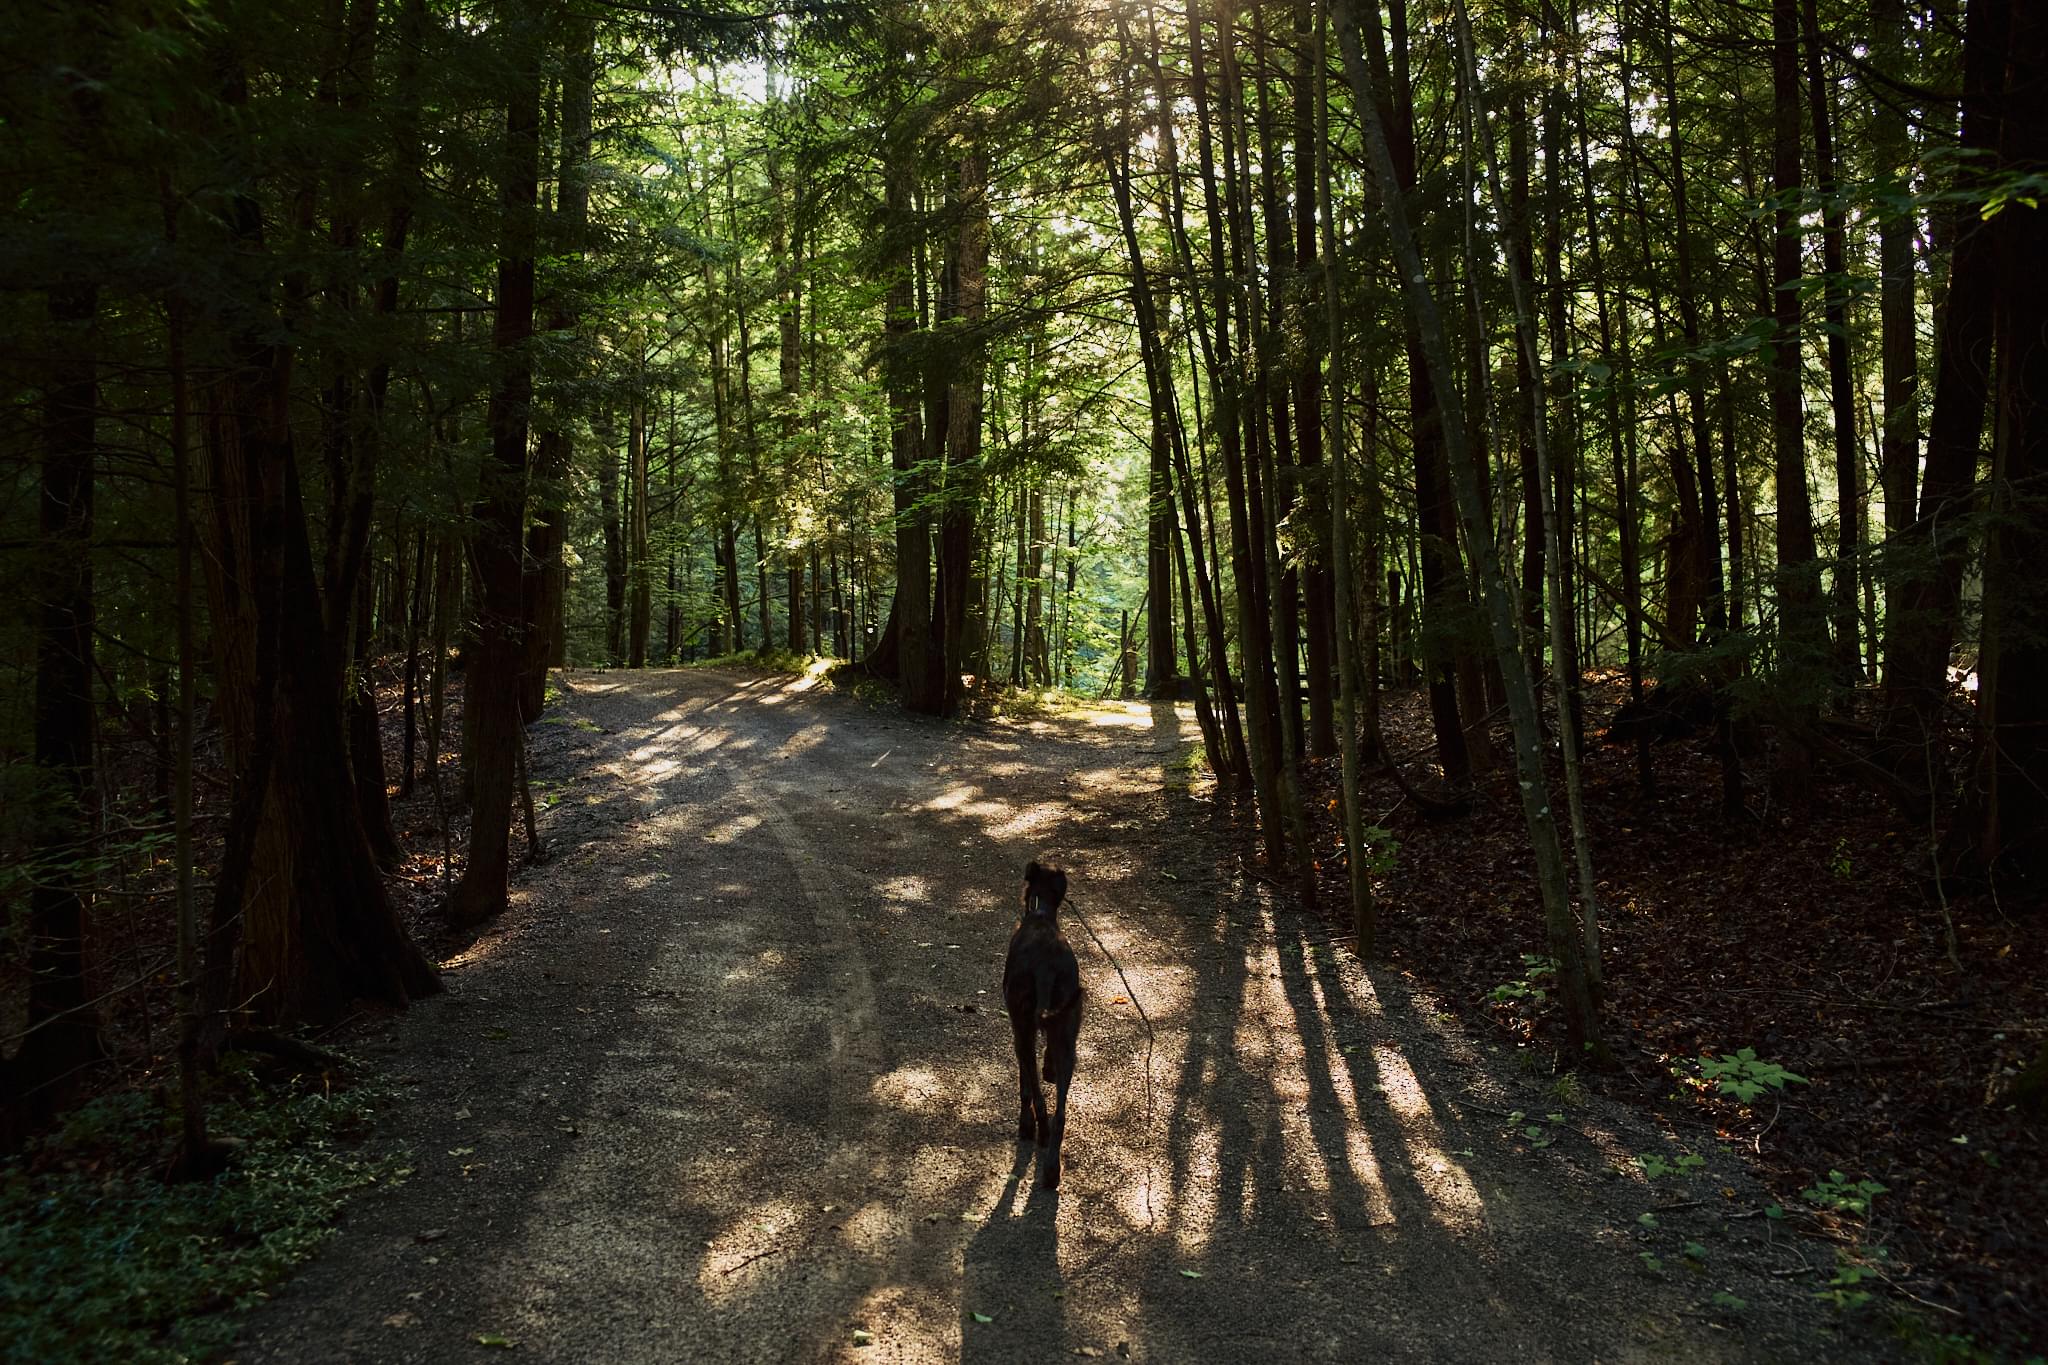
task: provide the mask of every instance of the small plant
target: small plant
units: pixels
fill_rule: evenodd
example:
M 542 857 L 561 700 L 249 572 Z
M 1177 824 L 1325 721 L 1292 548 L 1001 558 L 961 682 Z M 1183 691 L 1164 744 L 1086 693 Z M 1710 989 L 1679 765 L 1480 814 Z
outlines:
M 1373 876 L 1385 876 L 1394 870 L 1401 843 L 1386 828 L 1375 825 L 1366 827 L 1362 832 L 1364 846 L 1361 855 L 1366 870 Z
M 1874 1262 L 1882 1262 L 1887 1256 L 1886 1248 L 1878 1247 L 1865 1252 L 1863 1260 L 1847 1248 L 1838 1249 L 1836 1271 L 1827 1288 L 1815 1292 L 1815 1297 L 1843 1312 L 1859 1309 L 1869 1303 L 1873 1296 L 1872 1291 L 1859 1287 L 1866 1282 L 1883 1278 Z
M 1557 968 L 1555 960 L 1539 955 L 1521 954 L 1524 972 L 1522 977 L 1494 988 L 1487 998 L 1496 1004 L 1506 1004 L 1524 1001 L 1540 1004 L 1548 1000 L 1548 990 L 1538 983 L 1547 979 L 1554 980 Z
M 1530 1117 L 1518 1109 L 1507 1116 L 1507 1122 L 1510 1128 L 1519 1129 L 1519 1135 L 1529 1141 L 1532 1147 L 1540 1149 L 1554 1144 L 1556 1138 L 1540 1124 L 1526 1121 Z M 1566 1118 L 1565 1114 L 1552 1112 L 1543 1116 L 1545 1121 L 1552 1125 L 1562 1125 Z
M 1717 1058 L 1709 1054 L 1696 1059 L 1701 1079 L 1714 1083 L 1719 1093 L 1749 1105 L 1767 1090 L 1780 1093 L 1790 1084 L 1807 1084 L 1807 1078 L 1788 1071 L 1780 1064 L 1759 1059 L 1753 1048 L 1745 1047 L 1736 1053 Z
M 1838 838 L 1835 844 L 1828 865 L 1830 873 L 1839 880 L 1849 881 L 1854 879 L 1854 867 L 1850 852 L 1849 843 L 1846 838 Z
M 1705 1166 L 1705 1158 L 1692 1154 L 1682 1154 L 1668 1162 L 1656 1154 L 1646 1153 L 1637 1155 L 1636 1160 L 1647 1180 L 1654 1180 L 1667 1175 L 1689 1176 Z
M 1585 1086 L 1576 1072 L 1567 1072 L 1560 1075 L 1550 1083 L 1547 1093 L 1553 1101 L 1574 1108 L 1585 1104 L 1587 1097 Z
M 1824 1210 L 1848 1213 L 1867 1218 L 1874 1198 L 1889 1190 L 1877 1181 L 1867 1179 L 1852 1182 L 1839 1170 L 1832 1170 L 1827 1178 L 1802 1191 L 1802 1197 Z

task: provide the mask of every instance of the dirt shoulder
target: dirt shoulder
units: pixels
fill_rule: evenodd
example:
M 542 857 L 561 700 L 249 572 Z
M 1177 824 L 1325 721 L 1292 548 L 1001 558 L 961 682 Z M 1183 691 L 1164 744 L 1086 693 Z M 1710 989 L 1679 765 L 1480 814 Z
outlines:
M 332 1248 L 249 1322 L 241 1361 L 484 1359 L 502 1338 L 527 1358 L 569 1361 L 1207 1359 L 1607 1360 L 1857 1358 L 1872 1354 L 1787 1277 L 1813 1257 L 1760 1215 L 1768 1198 L 1704 1132 L 1663 1131 L 1631 1108 L 1549 1091 L 1509 1050 L 1475 1043 L 1406 980 L 1316 945 L 1326 932 L 1232 869 L 1207 805 L 1179 776 L 1194 726 L 1165 705 L 969 727 L 921 722 L 800 679 L 698 670 L 564 675 L 565 700 L 534 733 L 552 861 L 528 874 L 503 922 L 448 963 L 449 992 L 389 1023 L 363 1045 L 408 1087 L 389 1127 L 414 1155 L 406 1183 L 359 1202 Z M 1018 871 L 1031 855 L 1066 864 L 1081 918 L 1069 922 L 1090 994 L 1062 1191 L 1040 1193 L 1014 1136 L 1014 1079 L 996 985 Z M 1629 1160 L 1642 1152 L 1707 1159 L 1683 1184 L 1646 1185 Z

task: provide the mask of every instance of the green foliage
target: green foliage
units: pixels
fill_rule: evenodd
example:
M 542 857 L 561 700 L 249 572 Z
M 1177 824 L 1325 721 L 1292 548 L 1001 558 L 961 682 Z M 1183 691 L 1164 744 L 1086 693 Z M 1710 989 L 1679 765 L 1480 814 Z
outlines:
M 1866 1282 L 1883 1279 L 1878 1266 L 1888 1258 L 1888 1252 L 1884 1247 L 1863 1249 L 1838 1248 L 1836 1254 L 1836 1270 L 1827 1288 L 1815 1292 L 1815 1297 L 1842 1311 L 1852 1311 L 1868 1304 L 1873 1296 L 1872 1291 L 1862 1287 Z
M 1368 872 L 1376 876 L 1383 876 L 1393 872 L 1401 845 L 1385 827 L 1375 825 L 1365 827 L 1363 831 L 1364 847 L 1361 854 Z
M 743 668 L 766 673 L 800 676 L 808 672 L 819 661 L 817 656 L 805 654 L 801 655 L 780 649 L 758 651 L 752 650 L 727 654 L 695 662 L 688 666 L 695 668 Z
M 1547 1095 L 1556 1102 L 1573 1107 L 1583 1105 L 1587 1099 L 1587 1093 L 1583 1082 L 1576 1072 L 1566 1072 L 1555 1078 L 1547 1088 Z
M 1788 1071 L 1780 1064 L 1759 1059 L 1753 1048 L 1745 1047 L 1735 1053 L 1717 1058 L 1710 1054 L 1701 1056 L 1697 1061 L 1700 1077 L 1705 1081 L 1714 1083 L 1719 1093 L 1745 1104 L 1751 1103 L 1766 1091 L 1782 1092 L 1788 1084 L 1807 1084 L 1807 1078 Z
M 1521 977 L 1496 987 L 1486 997 L 1495 1004 L 1509 1004 L 1526 1001 L 1537 1004 L 1547 1002 L 1549 990 L 1538 983 L 1547 980 L 1554 981 L 1558 965 L 1555 960 L 1541 955 L 1525 953 L 1521 955 L 1524 973 Z
M 1654 1153 L 1642 1153 L 1635 1158 L 1637 1164 L 1647 1179 L 1652 1181 L 1665 1176 L 1689 1176 L 1701 1170 L 1705 1164 L 1704 1158 L 1690 1153 L 1680 1155 L 1668 1162 Z
M 1827 1177 L 1802 1191 L 1802 1198 L 1822 1209 L 1868 1217 L 1873 1201 L 1878 1195 L 1888 1192 L 1888 1188 L 1873 1180 L 1850 1181 L 1840 1170 L 1832 1170 Z
M 108 1096 L 77 1110 L 61 1129 L 0 1171 L 0 1316 L 8 1325 L 0 1360 L 15 1365 L 60 1365 L 64 1362 L 174 1362 L 216 1356 L 233 1342 L 236 1311 L 250 1306 L 331 1235 L 333 1216 L 351 1192 L 402 1174 L 393 1156 L 371 1156 L 355 1146 L 372 1116 L 373 1097 L 368 1091 L 267 1093 L 244 1081 L 209 1113 L 214 1135 L 242 1141 L 229 1169 L 211 1181 L 166 1186 L 156 1170 L 135 1164 L 167 1149 L 175 1117 L 157 1097 L 137 1091 Z

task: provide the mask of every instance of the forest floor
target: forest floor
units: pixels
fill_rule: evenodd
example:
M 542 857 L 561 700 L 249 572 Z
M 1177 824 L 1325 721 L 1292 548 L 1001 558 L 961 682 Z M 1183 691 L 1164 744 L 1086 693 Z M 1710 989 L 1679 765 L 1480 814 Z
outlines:
M 1813 1296 L 1830 1269 L 1825 1247 L 1765 1214 L 1773 1196 L 1696 1115 L 1659 1116 L 1551 1079 L 1485 1018 L 1472 1030 L 1401 968 L 1363 967 L 1240 862 L 1225 812 L 1190 763 L 1192 718 L 1163 703 L 947 726 L 801 678 L 709 670 L 565 674 L 531 752 L 551 860 L 525 872 L 503 919 L 446 958 L 448 993 L 373 1026 L 354 1044 L 402 1088 L 383 1128 L 410 1151 L 411 1178 L 353 1203 L 335 1243 L 248 1321 L 240 1361 L 465 1361 L 512 1343 L 523 1358 L 568 1361 L 766 1360 L 1751 1360 L 1880 1358 L 1894 1352 Z M 1038 1190 L 1030 1149 L 1014 1146 L 1015 1077 L 997 983 L 1023 862 L 1035 855 L 1065 863 L 1074 878 L 1068 925 L 1090 994 L 1061 1190 Z M 1432 877 L 1481 916 L 1513 884 Z M 1641 1156 L 1704 1162 L 1684 1180 L 1646 1181 Z
M 2048 1348 L 2048 1144 L 2042 1125 L 1996 1100 L 2048 1034 L 2048 918 L 2035 907 L 2003 904 L 1986 888 L 1931 882 L 1925 839 L 1900 830 L 1895 809 L 1863 787 L 1824 776 L 1796 809 L 1772 796 L 1766 754 L 1748 757 L 1746 823 L 1731 827 L 1719 818 L 1719 777 L 1710 736 L 1702 732 L 1655 745 L 1656 794 L 1640 792 L 1632 747 L 1595 740 L 1585 751 L 1586 803 L 1602 904 L 1609 1037 L 1619 1068 L 1596 1084 L 1670 1122 L 1704 1120 L 1761 1175 L 1808 1244 L 1815 1292 L 1872 1297 L 1867 1314 L 1910 1306 L 1919 1320 L 1907 1323 L 1926 1354 L 1974 1360 L 1977 1346 L 2032 1359 Z M 1469 809 L 1447 818 L 1422 812 L 1383 776 L 1368 784 L 1368 810 L 1400 845 L 1383 880 L 1379 951 L 1392 967 L 1429 982 L 1476 1032 L 1525 1045 L 1530 1064 L 1547 1068 L 1563 1040 L 1555 1008 L 1518 992 L 1544 939 L 1520 809 L 1503 772 L 1479 784 Z M 1744 1107 L 1700 1083 L 1696 1058 L 1745 1048 L 1803 1078 Z M 1385 693 L 1385 742 L 1414 780 L 1431 785 L 1434 746 L 1423 692 Z M 1808 1191 L 1828 1180 L 1882 1184 L 1865 1217 L 1817 1207 Z M 1599 737 L 1627 695 L 1618 678 L 1588 685 L 1587 731 Z M 1336 764 L 1312 763 L 1308 783 L 1335 847 Z M 1324 905 L 1347 906 L 1341 857 L 1321 864 Z

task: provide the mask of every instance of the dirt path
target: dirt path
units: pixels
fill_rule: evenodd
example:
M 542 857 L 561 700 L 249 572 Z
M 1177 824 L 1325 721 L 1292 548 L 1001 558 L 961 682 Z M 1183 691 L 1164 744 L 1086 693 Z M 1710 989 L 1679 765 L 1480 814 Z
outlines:
M 1702 1134 L 1660 1134 L 1630 1110 L 1556 1098 L 1508 1052 L 1472 1045 L 1401 979 L 1304 944 L 1318 929 L 1242 877 L 1219 877 L 1207 809 L 1176 776 L 1193 728 L 1165 706 L 979 727 L 927 724 L 799 680 L 695 671 L 565 675 L 565 701 L 536 732 L 535 775 L 553 801 L 542 828 L 557 858 L 528 876 L 504 922 L 450 965 L 448 994 L 396 1020 L 367 1044 L 410 1089 L 389 1125 L 413 1153 L 411 1179 L 354 1205 L 339 1240 L 250 1322 L 241 1361 L 456 1361 L 495 1358 L 478 1337 L 515 1339 L 518 1358 L 557 1361 L 1045 1361 L 1083 1356 L 1159 1361 L 1420 1359 L 1482 1361 L 1850 1358 L 1862 1354 L 1783 1273 L 1821 1255 L 1772 1235 L 1763 1194 Z M 1069 866 L 1077 906 L 1126 972 L 1131 987 L 1070 919 L 1089 993 L 1063 1190 L 1044 1195 L 1014 1137 L 1014 1079 L 996 982 L 1021 865 L 1041 853 Z M 1615 1169 L 1636 1152 L 1706 1154 L 1706 1172 L 1653 1185 Z

